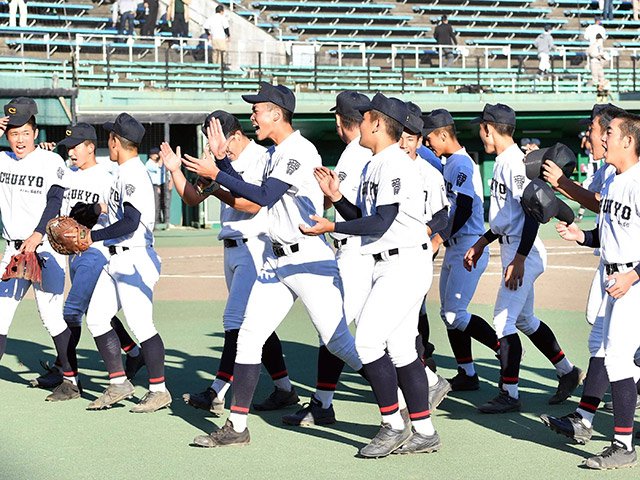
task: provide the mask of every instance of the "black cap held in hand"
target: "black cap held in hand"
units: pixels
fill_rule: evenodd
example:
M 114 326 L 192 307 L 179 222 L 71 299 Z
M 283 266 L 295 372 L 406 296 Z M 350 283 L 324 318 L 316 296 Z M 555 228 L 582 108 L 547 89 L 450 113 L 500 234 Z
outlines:
M 565 176 L 570 177 L 575 169 L 577 162 L 575 155 L 571 149 L 562 143 L 557 143 L 551 147 L 548 147 L 532 151 L 525 156 L 524 161 L 526 169 L 526 174 L 529 179 L 542 178 L 542 165 L 545 160 L 551 160 L 561 168 Z
M 260 82 L 260 88 L 258 93 L 253 95 L 242 95 L 242 98 L 245 102 L 253 104 L 267 102 L 272 103 L 288 111 L 294 113 L 296 102 L 294 93 L 288 88 L 282 85 L 273 85 L 266 82 Z
M 114 122 L 107 122 L 103 124 L 103 128 L 108 131 L 112 132 L 138 145 L 140 144 L 145 134 L 145 128 L 137 120 L 127 113 L 120 113 Z
M 7 104 L 4 107 L 4 112 L 5 116 L 9 116 L 9 121 L 7 125 L 9 127 L 18 127 L 26 124 L 32 116 L 35 116 L 38 112 L 37 104 L 33 99 L 26 97 L 18 97 L 13 99 Z
M 571 208 L 565 203 L 556 197 L 554 192 L 549 185 L 539 178 L 535 178 L 526 187 L 522 195 L 521 204 L 524 211 L 538 222 L 542 224 L 547 223 L 550 219 L 554 217 L 569 224 L 574 221 L 574 214 Z

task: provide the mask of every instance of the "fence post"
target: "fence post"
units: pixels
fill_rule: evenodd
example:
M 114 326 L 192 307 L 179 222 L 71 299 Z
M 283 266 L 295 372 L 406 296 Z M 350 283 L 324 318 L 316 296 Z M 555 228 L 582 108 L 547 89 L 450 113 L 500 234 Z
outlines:
M 633 90 L 634 92 L 637 91 L 636 88 L 636 62 L 637 58 L 635 54 L 633 54 L 631 58 L 632 58 L 633 71 L 632 76 L 633 86 Z
M 72 84 L 74 88 L 78 88 L 78 80 L 77 61 L 76 54 L 75 50 L 72 49 Z M 107 84 L 109 87 L 109 79 L 107 79 Z
M 107 49 L 106 64 L 107 84 L 107 88 L 110 88 L 111 80 L 111 63 L 110 65 L 111 57 L 111 51 Z
M 618 54 L 615 58 L 616 78 L 616 85 L 618 93 L 619 93 L 621 89 L 620 86 L 620 75 L 619 60 L 620 58 Z
M 405 91 L 405 57 L 401 55 L 400 61 L 401 59 L 401 92 L 404 93 Z
M 170 46 L 168 46 L 165 51 L 165 89 L 169 89 L 169 62 L 170 50 Z
M 556 89 L 557 78 L 556 78 L 554 70 L 555 70 L 555 58 L 551 56 L 550 61 L 551 71 L 552 87 L 552 91 L 555 91 Z
M 262 83 L 262 52 L 258 52 L 258 86 L 259 88 L 261 81 Z
M 481 83 L 480 64 L 480 56 L 476 56 L 476 73 L 477 83 L 478 91 L 481 87 Z
M 370 57 L 367 57 L 367 91 L 371 92 L 371 72 Z
M 225 87 L 225 83 L 224 62 L 224 53 L 225 52 L 221 51 L 219 52 L 220 64 L 221 84 L 221 88 L 223 91 Z
M 318 58 L 318 53 L 317 49 L 314 48 L 314 76 L 314 91 L 318 92 L 318 64 L 317 66 Z

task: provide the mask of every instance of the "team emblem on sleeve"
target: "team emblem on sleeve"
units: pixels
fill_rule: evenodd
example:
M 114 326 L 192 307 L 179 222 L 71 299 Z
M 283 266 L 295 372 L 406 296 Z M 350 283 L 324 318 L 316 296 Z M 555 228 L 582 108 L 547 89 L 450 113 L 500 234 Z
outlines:
M 525 180 L 525 176 L 521 175 L 517 175 L 515 176 L 514 177 L 514 181 L 518 189 L 520 189 L 523 187 Z
M 65 173 L 63 168 L 61 167 L 60 166 L 57 170 L 57 177 L 60 179 L 62 179 Z
M 392 180 L 391 183 L 393 190 L 394 195 L 397 195 L 399 192 L 401 187 L 401 183 L 400 178 L 396 178 Z
M 461 172 L 459 172 L 456 179 L 456 185 L 459 187 L 463 185 L 467 178 L 467 176 L 465 173 Z
M 126 184 L 125 186 L 125 190 L 126 194 L 130 196 L 131 195 L 135 192 L 135 186 L 131 184 Z
M 342 171 L 341 170 L 338 174 L 338 177 L 341 182 L 344 181 L 347 176 L 346 172 Z
M 293 159 L 289 159 L 288 163 L 287 164 L 286 173 L 289 175 L 293 174 L 300 166 L 300 164 L 297 160 Z

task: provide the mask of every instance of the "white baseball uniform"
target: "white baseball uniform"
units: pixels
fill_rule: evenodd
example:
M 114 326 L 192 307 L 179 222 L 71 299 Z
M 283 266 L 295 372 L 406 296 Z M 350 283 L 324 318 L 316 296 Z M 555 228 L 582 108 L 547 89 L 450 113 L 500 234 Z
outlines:
M 123 218 L 124 204 L 129 203 L 141 213 L 140 222 L 134 232 L 123 237 L 105 240 L 104 243 L 110 253 L 109 261 L 102 271 L 95 288 L 100 294 L 92 297 L 87 314 L 87 324 L 94 338 L 111 330 L 111 320 L 121 307 L 131 329 L 139 342 L 143 342 L 157 334 L 153 319 L 153 307 L 152 303 L 153 289 L 160 276 L 161 261 L 153 247 L 153 231 L 155 219 L 155 208 L 152 182 L 144 165 L 136 155 L 119 166 L 115 180 L 110 189 L 108 205 L 109 225 Z
M 424 202 L 424 222 L 425 224 L 431 220 L 435 214 L 444 208 L 449 206 L 449 202 L 447 198 L 444 179 L 442 174 L 428 162 L 418 155 L 414 162 L 419 172 L 421 179 Z
M 484 219 L 482 182 L 478 165 L 474 162 L 463 147 L 448 158 L 443 171 L 447 196 L 450 204 L 448 232 L 450 230 L 456 211 L 458 194 L 466 195 L 472 199 L 472 213 L 468 220 L 452 237 L 447 239 L 445 255 L 443 261 L 439 285 L 441 306 L 440 315 L 448 329 L 458 329 L 464 331 L 469 323 L 471 316 L 467 309 L 475 292 L 480 277 L 487 267 L 489 259 L 489 250 L 485 249 L 478 261 L 475 269 L 469 272 L 463 267 L 463 259 L 466 252 L 478 239 L 484 232 Z
M 221 230 L 218 238 L 224 242 L 224 269 L 225 279 L 229 294 L 223 317 L 223 326 L 225 331 L 239 329 L 242 324 L 248 299 L 257 276 L 271 250 L 271 242 L 266 234 L 267 228 L 267 210 L 263 208 L 255 215 L 239 211 L 221 201 L 220 212 Z M 231 162 L 232 167 L 242 176 L 244 181 L 257 185 L 261 184 L 265 165 L 265 148 L 251 141 L 235 161 Z
M 371 281 L 374 262 L 372 255 L 361 255 L 360 250 L 361 241 L 360 237 L 333 232 L 331 236 L 336 250 L 336 256 L 344 291 L 344 308 L 346 320 L 348 324 L 357 319 L 371 288 Z M 355 205 L 363 171 L 372 156 L 371 150 L 365 148 L 360 145 L 359 135 L 348 144 L 338 160 L 335 170 L 340 180 L 340 191 L 349 202 Z M 336 222 L 345 220 L 337 210 L 334 217 Z
M 372 255 L 376 261 L 373 273 L 373 284 L 360 316 L 356 333 L 356 347 L 363 363 L 368 364 L 381 358 L 387 351 L 396 368 L 406 366 L 417 359 L 415 340 L 417 335 L 418 311 L 432 280 L 432 269 L 431 254 L 428 250 L 429 241 L 424 220 L 424 196 L 420 175 L 415 162 L 395 143 L 372 157 L 365 169 L 357 204 L 364 216 L 374 215 L 379 206 L 398 204 L 398 214 L 388 230 L 382 235 L 366 235 L 362 237 L 362 253 Z
M 4 272 L 12 256 L 18 252 L 20 243 L 33 233 L 41 218 L 47 202 L 47 194 L 53 185 L 64 187 L 66 168 L 60 155 L 39 148 L 19 160 L 12 152 L 0 152 L 0 210 L 3 228 L 2 235 L 7 244 L 0 265 L 0 272 Z M 37 248 L 37 253 L 44 261 L 41 284 L 33 284 L 36 301 L 41 320 L 53 338 L 63 332 L 67 327 L 62 315 L 65 263 L 64 257 L 52 249 L 45 234 L 42 245 Z M 23 279 L 12 279 L 0 283 L 0 334 L 7 335 L 18 304 L 31 286 L 31 282 Z
M 496 157 L 491 184 L 491 193 L 489 222 L 492 232 L 501 236 L 500 241 L 501 258 L 503 270 L 513 261 L 520 243 L 524 220 L 524 215 L 520 202 L 524 190 L 530 181 L 527 177 L 523 160 L 524 154 L 515 143 Z M 516 328 L 528 335 L 533 333 L 538 329 L 540 321 L 534 314 L 534 283 L 538 276 L 543 273 L 546 267 L 546 250 L 538 236 L 525 260 L 525 273 L 520 287 L 516 290 L 511 290 L 501 281 L 494 309 L 494 325 L 498 339 L 516 333 Z
M 268 256 L 249 297 L 244 320 L 238 336 L 237 364 L 259 364 L 261 360 L 261 349 L 270 334 L 276 329 L 298 297 L 302 300 L 322 341 L 332 353 L 343 360 L 355 370 L 359 370 L 362 366 L 354 347 L 354 343 L 345 320 L 342 302 L 342 286 L 334 253 L 321 237 L 308 237 L 301 233 L 299 224 L 311 224 L 310 215 L 322 215 L 324 196 L 313 174 L 313 169 L 321 164 L 321 159 L 313 144 L 300 135 L 300 131 L 295 131 L 279 144 L 269 148 L 265 154 L 266 165 L 263 178 L 273 177 L 291 186 L 276 203 L 267 209 L 269 236 L 274 244 L 274 253 Z

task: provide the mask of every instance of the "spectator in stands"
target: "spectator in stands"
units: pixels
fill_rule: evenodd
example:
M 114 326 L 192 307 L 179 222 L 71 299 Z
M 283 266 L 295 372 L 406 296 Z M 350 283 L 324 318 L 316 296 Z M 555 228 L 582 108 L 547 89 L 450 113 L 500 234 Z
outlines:
M 164 224 L 168 229 L 170 225 L 170 209 L 172 188 L 173 188 L 171 178 L 159 155 L 159 148 L 151 148 L 149 152 L 149 157 L 145 165 L 148 171 L 154 187 L 156 215 L 155 224 Z
M 542 78 L 546 75 L 548 70 L 551 68 L 550 57 L 550 53 L 555 49 L 553 37 L 550 32 L 552 26 L 548 24 L 544 26 L 544 31 L 536 37 L 534 44 L 537 49 L 539 61 L 538 72 L 538 76 Z
M 596 37 L 599 33 L 604 41 L 607 37 L 605 28 L 602 26 L 602 22 L 600 17 L 596 16 L 594 19 L 594 23 L 588 26 L 585 30 L 584 34 L 584 38 L 588 41 L 590 45 L 596 42 Z
M 112 11 L 112 22 L 114 29 L 117 23 L 118 35 L 133 35 L 134 31 L 134 23 L 138 2 L 137 0 L 118 0 L 113 4 Z M 118 13 L 119 15 L 119 23 L 118 20 Z
M 602 8 L 603 14 L 603 19 L 608 20 L 612 20 L 613 18 L 613 0 L 603 0 L 603 4 Z
M 640 18 L 639 19 L 640 11 L 640 0 L 632 0 L 633 17 L 634 21 L 638 21 Z
M 141 29 L 141 36 L 154 36 L 155 32 L 155 29 L 158 17 L 158 0 L 144 0 L 144 22 Z
M 172 33 L 174 37 L 187 37 L 189 34 L 189 6 L 192 0 L 169 0 L 167 11 L 167 21 L 172 23 L 171 27 Z
M 224 13 L 224 8 L 222 5 L 218 5 L 215 10 L 215 13 L 208 18 L 202 26 L 207 34 L 214 53 L 213 60 L 214 62 L 219 59 L 221 64 L 223 63 L 224 55 L 228 48 L 228 42 L 230 37 L 229 22 Z
M 447 15 L 442 15 L 440 24 L 434 29 L 434 38 L 438 45 L 457 45 L 457 41 L 456 34 L 448 21 Z M 447 60 L 445 67 L 451 66 L 455 60 L 455 48 L 442 48 L 443 55 Z
M 600 96 L 609 90 L 609 81 L 605 78 L 604 69 L 609 57 L 604 47 L 604 38 L 599 32 L 596 35 L 595 41 L 591 43 L 587 51 L 589 59 L 592 78 L 591 83 L 597 87 L 598 93 Z
M 16 27 L 16 16 L 19 8 L 20 20 L 20 27 L 27 27 L 27 0 L 9 0 L 9 27 Z

